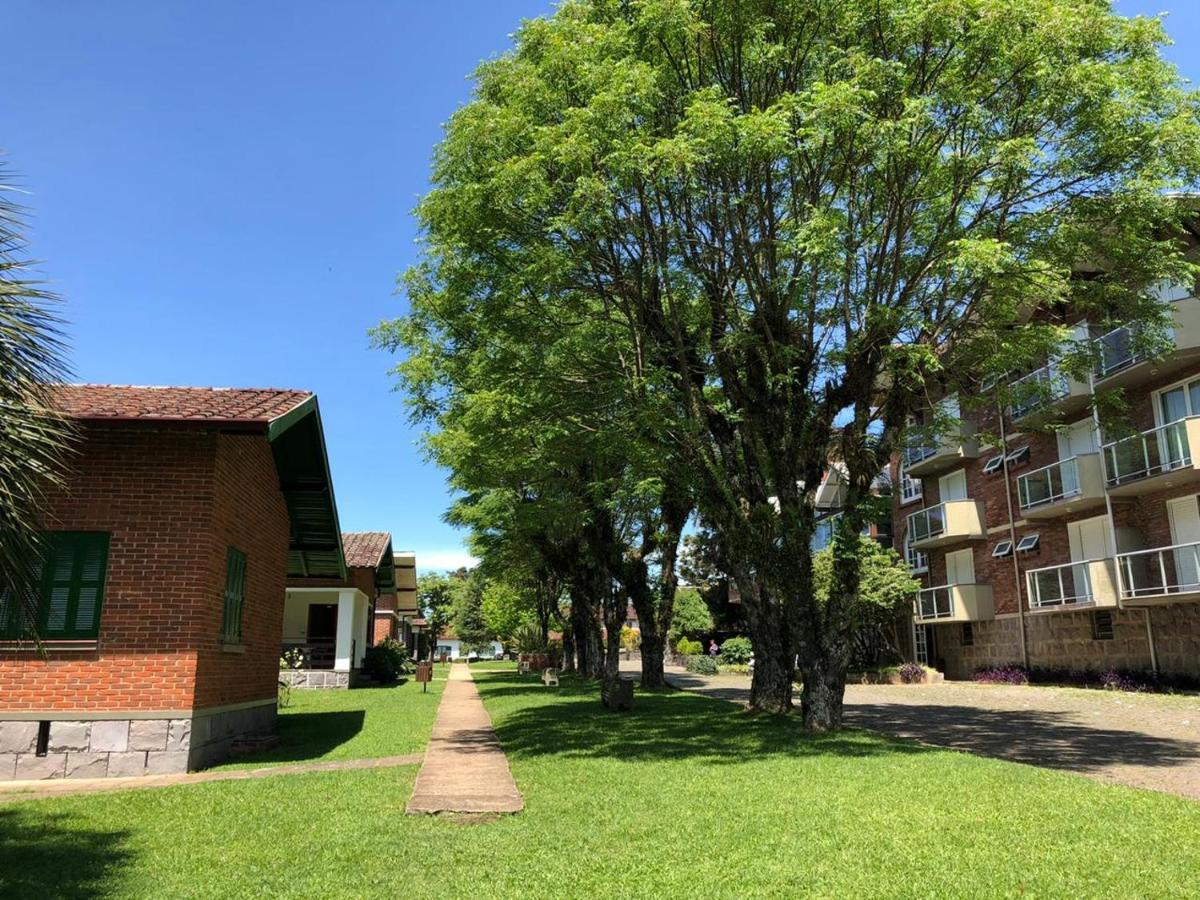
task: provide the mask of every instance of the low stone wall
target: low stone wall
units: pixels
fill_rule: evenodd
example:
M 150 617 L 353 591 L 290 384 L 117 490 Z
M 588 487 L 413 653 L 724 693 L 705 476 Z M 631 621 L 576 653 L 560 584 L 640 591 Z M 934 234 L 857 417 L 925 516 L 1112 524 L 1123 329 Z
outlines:
M 350 672 L 319 669 L 297 669 L 293 670 L 280 670 L 280 680 L 289 684 L 296 689 L 347 689 L 353 686 L 354 680 Z
M 277 706 L 273 701 L 244 707 L 196 712 L 190 717 L 138 718 L 49 719 L 49 738 L 44 756 L 36 753 L 41 722 L 37 720 L 0 721 L 0 781 L 63 778 L 98 778 L 180 773 L 209 766 L 226 758 L 235 741 L 274 733 Z
M 1111 669 L 1149 672 L 1152 667 L 1144 614 L 1141 609 L 1112 610 L 1113 638 L 1099 641 L 1094 636 L 1092 610 L 1026 613 L 1026 634 L 1030 668 L 1102 672 Z M 948 678 L 969 678 L 979 668 L 1008 664 L 1018 664 L 1022 661 L 1020 619 L 1014 615 L 973 624 L 973 644 L 962 645 L 962 627 L 948 624 L 936 626 L 936 655 L 944 664 Z M 1200 604 L 1174 604 L 1152 608 L 1150 613 L 1160 673 L 1200 679 Z

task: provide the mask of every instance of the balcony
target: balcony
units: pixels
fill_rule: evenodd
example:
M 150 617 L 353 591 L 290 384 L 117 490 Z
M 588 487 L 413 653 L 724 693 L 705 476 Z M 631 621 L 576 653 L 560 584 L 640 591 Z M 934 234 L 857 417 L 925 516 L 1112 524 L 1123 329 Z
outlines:
M 1030 609 L 1036 612 L 1067 610 L 1078 608 L 1115 607 L 1117 602 L 1116 564 L 1114 560 L 1101 558 L 1030 570 L 1026 572 L 1027 586 Z
M 1200 417 L 1190 417 L 1104 445 L 1103 451 L 1106 484 L 1111 495 L 1116 497 L 1141 495 L 1200 481 L 1200 467 L 1193 458 L 1191 447 L 1200 445 Z
M 939 474 L 958 465 L 965 459 L 973 459 L 979 457 L 979 443 L 974 434 L 974 425 L 964 421 L 959 424 L 952 434 L 929 439 L 915 437 L 906 445 L 903 455 L 903 468 L 906 474 L 913 478 L 921 478 Z
M 822 510 L 841 509 L 844 504 L 847 486 L 841 470 L 836 466 L 832 466 L 826 473 L 821 483 L 814 494 L 814 504 L 816 508 Z
M 1117 561 L 1121 577 L 1121 595 L 1125 604 L 1143 606 L 1200 600 L 1200 543 L 1189 543 L 1166 547 L 1118 554 Z
M 977 501 L 966 499 L 946 502 L 914 512 L 907 517 L 907 533 L 913 549 L 922 551 L 968 540 L 981 540 L 986 537 L 985 516 L 982 504 Z
M 920 591 L 914 604 L 914 621 L 918 624 L 926 624 L 987 621 L 994 618 L 994 607 L 991 585 L 969 583 L 945 585 L 927 588 Z
M 1116 328 L 1096 340 L 1099 356 L 1095 375 L 1097 388 L 1132 388 L 1141 386 L 1154 379 L 1161 379 L 1200 360 L 1200 301 L 1191 296 L 1171 303 L 1172 324 L 1169 344 L 1161 355 L 1153 357 L 1139 346 L 1137 325 Z
M 1030 426 L 1075 414 L 1087 407 L 1090 397 L 1090 386 L 1062 372 L 1059 362 L 1052 362 L 1010 383 L 1009 387 L 1014 397 L 1010 410 L 1011 417 L 1015 423 Z
M 1049 519 L 1104 505 L 1105 483 L 1100 455 L 1093 453 L 1062 460 L 1020 476 L 1017 480 L 1019 504 L 1022 516 L 1029 519 Z

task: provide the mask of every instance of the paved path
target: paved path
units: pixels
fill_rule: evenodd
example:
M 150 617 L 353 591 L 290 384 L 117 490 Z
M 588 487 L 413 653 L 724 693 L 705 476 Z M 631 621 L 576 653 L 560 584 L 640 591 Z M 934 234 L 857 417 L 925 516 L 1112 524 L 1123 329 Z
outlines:
M 939 746 L 1087 775 L 1105 781 L 1166 792 L 1200 800 L 1200 697 L 1139 694 L 1047 687 L 980 685 L 965 681 L 923 686 L 849 685 L 846 692 L 846 724 Z M 749 697 L 749 677 L 740 676 L 703 677 L 672 668 L 667 675 L 672 685 L 720 699 L 746 704 Z
M 17 781 L 0 783 L 0 803 L 72 794 L 90 793 L 196 784 L 218 781 L 243 780 L 318 772 L 355 770 L 418 765 L 423 760 L 420 754 L 404 755 L 370 759 L 338 760 L 313 763 L 272 765 L 251 769 L 213 770 L 193 773 L 117 778 Z
M 489 716 L 480 698 L 467 664 L 452 664 L 423 763 L 406 809 L 409 814 L 450 812 L 473 813 L 515 813 L 523 809 L 523 799 L 512 778 L 506 757 L 498 741 Z

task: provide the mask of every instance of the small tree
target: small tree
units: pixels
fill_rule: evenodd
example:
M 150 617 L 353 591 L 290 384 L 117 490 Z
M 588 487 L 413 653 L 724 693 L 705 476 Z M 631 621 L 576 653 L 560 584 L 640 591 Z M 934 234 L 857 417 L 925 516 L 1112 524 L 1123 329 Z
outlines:
M 428 625 L 428 651 L 430 660 L 434 658 L 439 638 L 449 625 L 451 620 L 455 583 L 457 579 L 440 573 L 425 573 L 418 578 L 418 601 Z
M 627 653 L 631 653 L 639 647 L 641 640 L 641 635 L 639 630 L 625 626 L 621 628 L 620 639 L 621 646 Z
M 679 638 L 685 636 L 694 638 L 713 631 L 713 620 L 708 607 L 697 588 L 688 586 L 681 588 L 676 592 L 674 618 L 670 635 L 672 644 L 677 643 Z

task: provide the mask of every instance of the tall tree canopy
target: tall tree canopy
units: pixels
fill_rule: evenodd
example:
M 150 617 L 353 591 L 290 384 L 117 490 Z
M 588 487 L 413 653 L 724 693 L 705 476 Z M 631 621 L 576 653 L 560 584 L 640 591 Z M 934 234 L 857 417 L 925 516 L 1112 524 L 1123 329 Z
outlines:
M 1193 185 L 1200 163 L 1195 98 L 1158 54 L 1165 36 L 1157 20 L 1121 18 L 1102 0 L 578 0 L 521 27 L 513 50 L 478 69 L 474 99 L 452 117 L 436 157 L 432 190 L 418 208 L 426 239 L 423 262 L 408 276 L 416 370 L 473 349 L 449 378 L 425 380 L 463 411 L 484 401 L 509 425 L 524 406 L 495 406 L 494 398 L 533 397 L 539 423 L 586 431 L 603 472 L 634 472 L 649 449 L 659 485 L 680 472 L 739 589 L 757 653 L 751 703 L 764 711 L 790 708 L 793 658 L 800 658 L 804 722 L 815 729 L 838 728 L 859 575 L 856 549 L 872 482 L 895 450 L 909 416 L 949 388 L 977 394 L 1000 375 L 1058 352 L 1065 332 L 1055 318 L 1066 307 L 1105 321 L 1164 321 L 1148 286 L 1193 277 L 1176 238 L 1182 207 L 1169 193 Z M 813 493 L 832 455 L 845 470 L 848 500 L 834 547 L 828 600 L 819 602 L 812 585 Z

